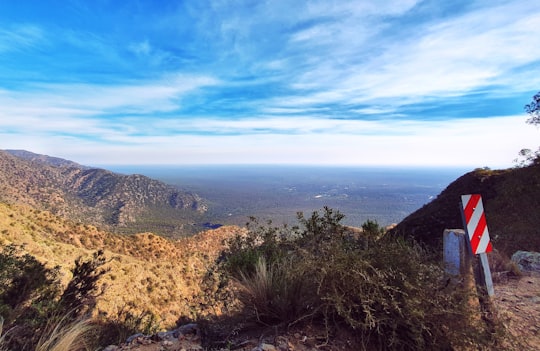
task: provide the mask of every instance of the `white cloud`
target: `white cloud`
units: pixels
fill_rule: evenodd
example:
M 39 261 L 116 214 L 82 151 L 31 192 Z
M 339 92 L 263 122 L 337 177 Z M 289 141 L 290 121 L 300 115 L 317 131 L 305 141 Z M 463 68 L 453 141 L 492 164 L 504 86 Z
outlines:
M 2 119 L 0 125 L 5 124 L 7 120 L 11 120 L 24 118 L 53 120 L 81 116 L 94 116 L 113 113 L 130 114 L 142 114 L 171 111 L 181 108 L 182 99 L 185 94 L 192 93 L 203 87 L 218 84 L 217 80 L 211 77 L 203 76 L 169 75 L 157 81 L 141 82 L 134 82 L 128 85 L 58 84 L 46 84 L 34 85 L 32 90 L 20 92 L 0 90 L 0 105 L 4 107 L 0 112 Z
M 159 21 L 158 30 L 145 22 L 145 36 L 138 38 L 80 28 L 56 28 L 59 39 L 33 25 L 8 26 L 0 31 L 0 53 L 15 54 L 50 40 L 51 55 L 36 56 L 46 65 L 36 75 L 51 83 L 37 83 L 26 77 L 0 84 L 0 148 L 25 148 L 88 163 L 315 163 L 431 165 L 454 165 L 495 166 L 509 163 L 521 147 L 536 148 L 538 132 L 523 123 L 525 116 L 454 119 L 461 111 L 450 111 L 451 117 L 406 115 L 401 106 L 417 103 L 434 110 L 440 101 L 482 91 L 488 98 L 514 96 L 537 89 L 540 79 L 533 69 L 540 60 L 540 37 L 537 30 L 540 19 L 540 5 L 533 1 L 474 2 L 444 14 L 423 12 L 421 17 L 413 13 L 416 6 L 426 12 L 425 4 L 415 1 L 326 1 L 297 2 L 273 0 L 232 7 L 230 1 L 212 1 L 207 10 L 204 4 L 185 5 L 188 11 L 174 21 Z M 182 109 L 186 101 L 197 110 L 197 117 Z M 164 73 L 164 67 L 179 63 L 175 73 Z M 140 75 L 158 77 L 152 80 L 135 80 Z M 103 78 L 116 84 L 90 83 Z M 180 32 L 177 46 L 168 41 Z M 64 63 L 70 67 L 66 72 L 56 67 Z M 378 120 L 358 120 L 367 115 Z M 118 29 L 128 23 L 118 20 Z M 6 76 L 15 77 L 17 73 L 7 72 Z M 125 71 L 134 73 L 126 79 Z M 240 111 L 240 118 L 230 111 Z M 84 74 L 76 75 L 80 66 Z
M 17 135 L 0 133 L 0 148 L 29 148 L 33 151 L 63 157 L 87 164 L 160 164 L 259 163 L 376 165 L 431 166 L 509 167 L 521 148 L 536 148 L 539 131 L 525 124 L 521 116 L 508 117 L 495 117 L 488 120 L 480 118 L 432 122 L 408 121 L 334 121 L 310 119 L 296 121 L 291 124 L 285 119 L 275 119 L 264 122 L 256 119 L 236 122 L 231 125 L 217 120 L 205 120 L 188 126 L 195 130 L 227 128 L 238 131 L 241 135 L 179 134 L 155 134 L 144 136 L 135 136 L 119 131 L 115 133 L 109 129 L 103 137 L 110 142 L 104 143 L 89 138 L 31 133 Z M 267 128 L 279 132 L 248 133 L 254 128 Z M 295 129 L 295 134 L 279 133 L 280 128 L 285 130 Z M 318 129 L 325 129 L 325 133 L 319 133 Z M 177 125 L 168 125 L 174 129 Z

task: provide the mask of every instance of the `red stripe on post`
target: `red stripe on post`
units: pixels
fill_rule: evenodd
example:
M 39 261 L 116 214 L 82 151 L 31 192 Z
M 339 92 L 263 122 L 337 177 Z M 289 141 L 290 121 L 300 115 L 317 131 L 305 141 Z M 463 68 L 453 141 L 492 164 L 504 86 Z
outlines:
M 471 246 L 473 253 L 477 254 L 478 247 L 481 239 L 486 227 L 486 220 L 484 215 L 483 212 L 479 219 L 479 221 L 476 227 L 470 240 L 471 242 Z
M 477 206 L 479 201 L 480 201 L 481 197 L 479 194 L 472 194 L 469 200 L 465 206 L 464 211 L 465 218 L 467 225 L 468 225 L 474 211 Z

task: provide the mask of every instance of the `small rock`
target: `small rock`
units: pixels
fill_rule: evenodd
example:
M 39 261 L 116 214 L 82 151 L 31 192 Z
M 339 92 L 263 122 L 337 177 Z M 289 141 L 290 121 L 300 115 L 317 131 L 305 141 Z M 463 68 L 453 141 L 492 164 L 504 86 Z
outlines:
M 252 349 L 252 351 L 277 351 L 277 350 L 274 345 L 264 343 Z
M 135 340 L 145 336 L 143 333 L 138 333 L 133 335 L 132 335 L 127 338 L 126 343 L 128 343 L 128 344 Z

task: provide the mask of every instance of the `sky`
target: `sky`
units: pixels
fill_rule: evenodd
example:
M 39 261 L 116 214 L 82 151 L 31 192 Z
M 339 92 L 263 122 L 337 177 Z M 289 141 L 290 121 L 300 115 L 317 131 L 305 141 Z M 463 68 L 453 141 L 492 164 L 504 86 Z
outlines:
M 527 124 L 524 107 L 540 89 L 540 1 L 512 0 L 423 1 L 419 0 L 356 1 L 248 0 L 129 1 L 99 0 L 1 0 L 0 5 L 0 149 L 20 149 L 65 158 L 87 165 L 294 164 L 380 166 L 481 167 L 502 168 L 511 166 L 521 148 L 536 149 L 540 143 L 540 129 Z

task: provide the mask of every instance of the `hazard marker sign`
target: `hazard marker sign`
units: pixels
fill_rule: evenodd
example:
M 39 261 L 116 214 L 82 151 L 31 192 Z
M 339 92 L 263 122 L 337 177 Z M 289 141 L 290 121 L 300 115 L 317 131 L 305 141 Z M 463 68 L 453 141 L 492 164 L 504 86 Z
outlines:
M 474 254 L 487 253 L 492 251 L 492 247 L 487 226 L 481 195 L 479 194 L 461 195 L 462 205 L 462 212 L 468 235 L 472 252 Z

